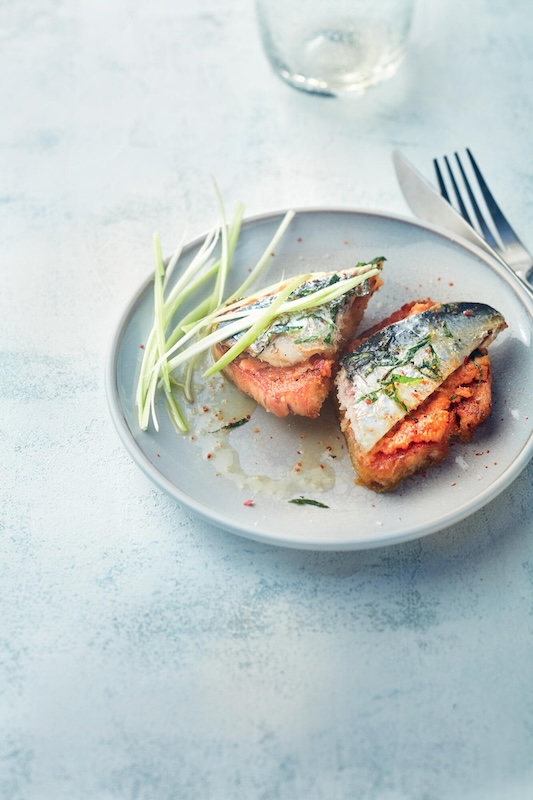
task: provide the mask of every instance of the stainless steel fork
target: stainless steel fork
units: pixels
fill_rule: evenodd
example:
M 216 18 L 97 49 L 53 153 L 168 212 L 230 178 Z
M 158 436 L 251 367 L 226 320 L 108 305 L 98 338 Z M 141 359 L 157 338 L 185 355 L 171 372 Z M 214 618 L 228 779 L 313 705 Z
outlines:
M 533 277 L 533 257 L 518 237 L 494 199 L 470 150 L 466 148 L 469 164 L 465 170 L 458 153 L 454 153 L 456 166 L 461 177 L 456 178 L 450 159 L 446 156 L 442 157 L 446 166 L 446 171 L 439 166 L 438 158 L 433 160 L 441 195 L 452 205 L 450 186 L 453 190 L 458 211 L 464 218 L 523 280 L 531 281 Z M 468 179 L 468 171 L 474 176 L 480 194 L 479 203 L 472 187 L 473 181 Z M 485 216 L 480 207 L 480 202 L 484 206 Z M 466 200 L 463 196 L 466 189 Z M 486 220 L 487 213 L 490 223 Z

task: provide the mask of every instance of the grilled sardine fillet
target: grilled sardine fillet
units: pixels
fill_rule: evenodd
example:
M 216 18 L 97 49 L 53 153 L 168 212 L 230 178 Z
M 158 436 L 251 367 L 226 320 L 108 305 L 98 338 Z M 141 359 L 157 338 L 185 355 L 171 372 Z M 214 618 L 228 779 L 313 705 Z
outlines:
M 223 369 L 224 374 L 242 391 L 249 395 L 268 411 L 281 418 L 291 414 L 315 418 L 319 416 L 322 405 L 332 389 L 334 376 L 342 349 L 348 339 L 354 336 L 371 296 L 382 283 L 380 274 L 370 277 L 335 300 L 309 310 L 281 315 L 241 354 Z M 290 298 L 303 296 L 313 290 L 335 284 L 341 279 L 357 274 L 358 266 L 353 270 L 313 273 Z M 271 294 L 246 300 L 246 308 L 264 308 L 276 295 L 276 289 Z M 214 346 L 213 353 L 217 360 L 238 340 L 234 336 Z M 375 267 L 381 270 L 382 260 L 375 261 Z M 277 288 L 278 293 L 288 282 L 283 282 Z
M 408 304 L 348 346 L 336 378 L 337 404 L 340 422 L 359 482 L 378 492 L 393 491 L 406 477 L 446 458 L 451 439 L 470 440 L 475 430 L 489 415 L 491 408 L 491 364 L 485 349 L 506 326 L 503 316 L 489 306 L 477 303 L 435 304 L 431 299 Z

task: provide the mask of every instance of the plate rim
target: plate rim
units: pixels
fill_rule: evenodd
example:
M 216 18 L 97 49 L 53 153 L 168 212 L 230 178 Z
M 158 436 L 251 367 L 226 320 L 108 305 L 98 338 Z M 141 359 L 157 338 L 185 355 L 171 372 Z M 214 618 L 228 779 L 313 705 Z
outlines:
M 208 509 L 164 476 L 150 461 L 132 433 L 123 414 L 118 389 L 117 363 L 120 350 L 129 322 L 139 303 L 153 281 L 151 273 L 135 291 L 122 310 L 111 336 L 105 361 L 105 392 L 110 415 L 120 439 L 134 462 L 153 483 L 206 522 L 238 536 L 273 546 L 303 550 L 326 551 L 345 551 L 380 548 L 418 539 L 447 528 L 466 519 L 501 494 L 523 471 L 533 455 L 533 429 L 513 462 L 492 484 L 477 495 L 431 523 L 418 524 L 395 535 L 351 540 L 325 538 L 297 540 L 283 533 L 267 532 L 239 522 L 227 516 Z M 297 214 L 345 214 L 351 216 L 376 217 L 420 228 L 455 244 L 480 259 L 503 279 L 523 305 L 531 320 L 533 320 L 533 299 L 521 285 L 521 281 L 484 250 L 453 232 L 433 224 L 387 211 L 339 206 L 313 206 L 290 209 Z M 288 209 L 276 209 L 244 217 L 242 226 L 283 217 Z M 204 232 L 185 243 L 181 252 L 185 253 L 201 244 L 208 232 Z

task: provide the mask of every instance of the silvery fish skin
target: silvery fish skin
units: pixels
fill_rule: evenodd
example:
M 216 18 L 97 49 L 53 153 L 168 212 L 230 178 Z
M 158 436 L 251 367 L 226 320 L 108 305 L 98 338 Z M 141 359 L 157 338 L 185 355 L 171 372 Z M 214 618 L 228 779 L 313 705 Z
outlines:
M 355 438 L 362 450 L 366 453 L 401 419 L 420 405 L 477 347 L 486 346 L 507 326 L 502 314 L 486 304 L 461 302 L 434 305 L 424 312 L 407 317 L 380 330 L 341 359 L 341 367 L 336 379 L 339 404 L 350 421 Z
M 371 284 L 369 279 L 365 279 L 362 283 L 329 303 L 307 310 L 283 314 L 276 318 L 246 350 L 249 354 L 276 367 L 286 367 L 309 359 L 312 355 L 320 354 L 326 357 L 335 354 L 342 343 L 341 333 L 343 320 L 348 313 L 355 298 L 367 295 L 371 292 Z M 361 264 L 351 269 L 329 272 L 316 272 L 290 295 L 289 299 L 292 300 L 336 283 L 340 280 L 353 277 L 361 273 Z M 258 298 L 247 298 L 241 305 L 248 310 L 259 310 L 268 306 L 288 282 L 283 280 L 269 295 Z M 238 334 L 223 341 L 223 345 L 230 347 L 242 334 Z M 375 259 L 370 266 L 381 269 L 383 259 Z

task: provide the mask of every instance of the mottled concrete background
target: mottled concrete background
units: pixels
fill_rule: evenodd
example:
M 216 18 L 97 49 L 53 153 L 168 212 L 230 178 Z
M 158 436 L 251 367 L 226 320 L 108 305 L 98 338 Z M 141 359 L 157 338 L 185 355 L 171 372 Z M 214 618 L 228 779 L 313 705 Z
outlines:
M 465 523 L 420 541 L 383 550 L 338 554 L 287 551 L 242 540 L 197 520 L 151 485 L 123 450 L 108 415 L 103 387 L 105 352 L 123 306 L 150 271 L 152 230 L 174 245 L 188 221 L 191 237 L 210 226 L 215 214 L 210 176 L 214 173 L 229 204 L 243 199 L 249 213 L 290 206 L 350 205 L 408 214 L 391 169 L 390 151 L 398 146 L 428 174 L 433 155 L 472 146 L 516 227 L 533 247 L 533 22 L 527 0 L 420 0 L 409 57 L 398 77 L 358 100 L 341 102 L 300 95 L 273 77 L 258 44 L 251 0 L 77 0 L 4 0 L 0 4 L 0 307 L 1 345 L 0 638 L 0 797 L 5 800 L 519 800 L 533 797 L 533 538 L 530 467 L 496 500 Z

